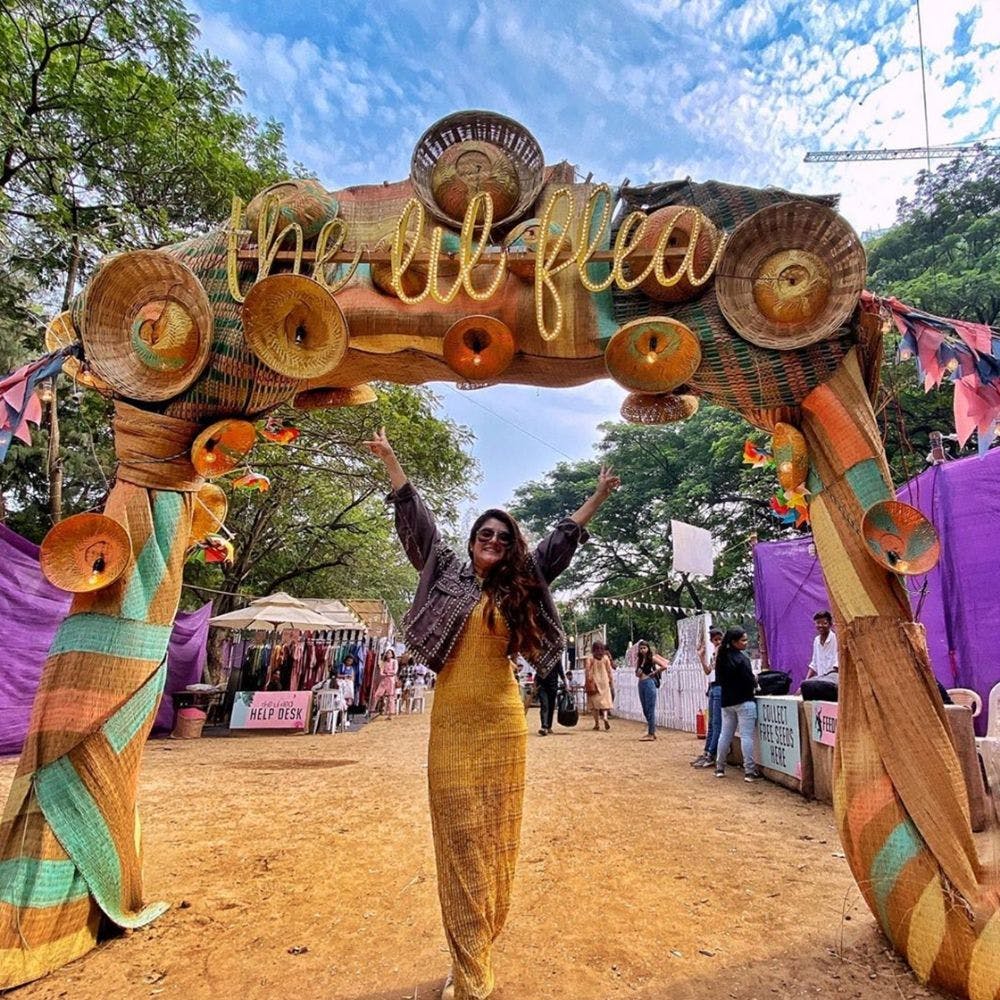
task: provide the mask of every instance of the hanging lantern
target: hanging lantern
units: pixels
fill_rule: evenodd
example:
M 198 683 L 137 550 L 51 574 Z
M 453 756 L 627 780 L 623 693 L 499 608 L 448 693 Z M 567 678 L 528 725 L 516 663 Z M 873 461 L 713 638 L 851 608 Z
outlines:
M 493 378 L 505 370 L 513 359 L 515 352 L 515 342 L 514 335 L 506 324 L 492 317 L 477 315 L 461 319 L 449 328 L 443 340 L 443 356 L 450 368 L 463 378 L 477 381 Z
M 772 442 L 773 457 L 779 482 L 786 491 L 795 490 L 804 483 L 808 474 L 809 464 L 808 448 L 804 437 L 797 429 L 786 423 L 778 422 L 775 427 Z
M 208 478 L 214 478 L 227 474 L 242 464 L 256 442 L 257 434 L 255 426 L 246 420 L 226 419 L 211 425 L 199 434 L 192 445 L 191 452 L 192 463 L 199 474 Z
M 118 522 L 104 515 L 95 513 L 84 513 L 68 517 L 54 526 L 43 539 L 39 554 L 40 566 L 45 577 L 58 588 L 74 593 L 87 593 L 107 587 L 122 575 L 132 557 L 131 541 L 126 528 Z
M 862 521 L 862 534 L 872 558 L 889 570 L 904 575 L 920 575 L 928 572 L 937 564 L 940 554 L 940 542 L 933 524 L 915 507 L 898 501 L 888 500 L 876 503 L 867 510 Z
M 687 382 L 701 363 L 700 342 L 692 330 L 683 324 L 669 317 L 644 317 L 625 324 L 613 335 L 605 350 L 605 362 L 611 377 L 625 388 L 642 393 L 667 393 Z

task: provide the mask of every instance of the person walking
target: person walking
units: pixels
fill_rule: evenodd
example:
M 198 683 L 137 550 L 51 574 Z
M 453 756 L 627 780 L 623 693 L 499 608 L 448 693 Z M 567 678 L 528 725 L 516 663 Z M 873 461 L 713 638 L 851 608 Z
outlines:
M 569 689 L 569 682 L 566 676 L 560 659 L 559 663 L 543 677 L 535 674 L 535 684 L 539 705 L 540 721 L 539 736 L 549 735 L 552 731 L 552 724 L 556 708 L 560 683 Z
M 721 707 L 721 688 L 716 678 L 716 660 L 723 638 L 723 630 L 712 627 L 710 631 L 711 652 L 707 654 L 703 644 L 699 643 L 698 652 L 702 667 L 707 679 L 708 721 L 706 740 L 703 753 L 690 764 L 696 768 L 707 768 L 713 766 L 715 762 L 721 729 L 722 714 Z
M 614 676 L 612 659 L 602 641 L 593 641 L 590 654 L 585 660 L 585 690 L 588 702 L 588 709 L 594 716 L 594 730 L 600 730 L 602 719 L 605 732 L 610 730 L 609 717 L 614 698 Z
M 371 700 L 374 707 L 378 706 L 380 696 L 384 700 L 383 712 L 389 722 L 396 711 L 396 687 L 398 668 L 394 650 L 389 646 L 383 652 L 380 659 L 378 683 Z
M 715 776 L 721 778 L 726 775 L 726 762 L 733 738 L 738 728 L 741 743 L 745 782 L 762 780 L 754 758 L 754 732 L 757 720 L 757 708 L 754 696 L 756 682 L 750 661 L 745 652 L 748 641 L 745 630 L 732 627 L 725 633 L 716 658 L 716 678 L 721 688 L 722 723 L 715 765 Z
M 665 662 L 657 665 L 653 648 L 645 639 L 638 642 L 635 674 L 638 679 L 638 692 L 641 706 L 647 725 L 647 733 L 640 741 L 653 741 L 657 740 L 655 715 L 658 691 L 660 684 L 660 674 L 668 668 Z
M 527 725 L 511 661 L 521 654 L 543 678 L 560 663 L 566 640 L 548 585 L 568 566 L 578 545 L 587 539 L 584 527 L 621 482 L 610 469 L 602 467 L 594 493 L 530 552 L 517 522 L 505 510 L 487 509 L 473 523 L 464 554 L 444 543 L 428 508 L 401 468 L 383 428 L 366 445 L 385 465 L 391 484 L 396 529 L 409 560 L 420 574 L 416 597 L 404 620 L 409 649 L 439 675 L 431 715 L 428 754 L 428 789 L 442 919 L 453 965 L 441 995 L 443 1000 L 482 1000 L 494 991 L 492 947 L 506 920 L 519 845 L 524 786 Z

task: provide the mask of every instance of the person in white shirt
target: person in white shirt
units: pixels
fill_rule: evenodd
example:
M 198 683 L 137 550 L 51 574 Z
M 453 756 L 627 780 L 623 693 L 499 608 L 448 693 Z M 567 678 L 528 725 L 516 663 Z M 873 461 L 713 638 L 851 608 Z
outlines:
M 816 612 L 813 617 L 817 634 L 813 644 L 812 658 L 809 665 L 806 680 L 814 677 L 822 678 L 837 674 L 839 669 L 839 660 L 837 636 L 832 630 L 832 617 L 830 611 L 825 610 Z M 830 680 L 836 680 L 835 676 Z

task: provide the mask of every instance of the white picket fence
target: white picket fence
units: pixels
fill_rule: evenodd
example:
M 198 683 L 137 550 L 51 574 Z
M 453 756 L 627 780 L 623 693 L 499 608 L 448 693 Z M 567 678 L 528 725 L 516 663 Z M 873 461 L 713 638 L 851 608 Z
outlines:
M 658 726 L 694 733 L 696 729 L 696 717 L 699 710 L 707 708 L 706 679 L 697 650 L 699 637 L 708 648 L 708 630 L 711 619 L 706 615 L 700 615 L 678 621 L 679 647 L 668 668 L 661 676 L 661 684 L 658 694 L 655 719 Z M 636 721 L 644 720 L 638 693 L 638 682 L 632 667 L 622 666 L 615 670 L 615 702 L 613 711 L 615 716 Z

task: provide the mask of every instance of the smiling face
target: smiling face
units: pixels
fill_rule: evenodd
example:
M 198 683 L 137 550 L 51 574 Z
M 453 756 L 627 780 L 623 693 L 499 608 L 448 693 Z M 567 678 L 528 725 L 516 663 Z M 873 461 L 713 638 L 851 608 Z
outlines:
M 476 575 L 482 577 L 507 557 L 513 542 L 513 536 L 509 525 L 495 517 L 489 517 L 478 526 L 473 536 L 470 547 L 470 553 Z

